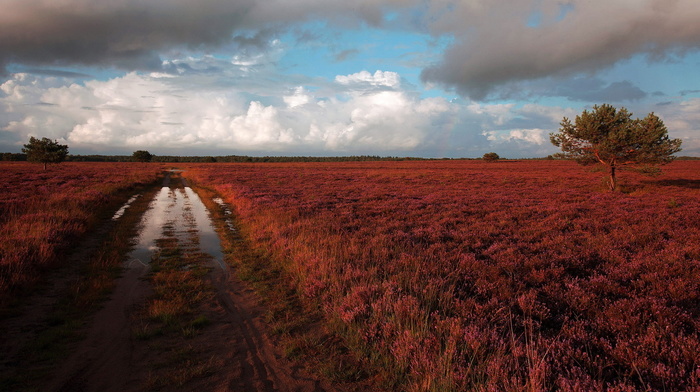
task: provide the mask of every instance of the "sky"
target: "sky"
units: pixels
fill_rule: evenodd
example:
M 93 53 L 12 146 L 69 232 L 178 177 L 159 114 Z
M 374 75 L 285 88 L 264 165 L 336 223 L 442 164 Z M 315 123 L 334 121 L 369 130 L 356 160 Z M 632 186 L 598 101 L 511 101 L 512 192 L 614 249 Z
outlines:
M 506 158 L 544 157 L 559 151 L 549 142 L 549 134 L 558 131 L 561 121 L 604 103 L 627 108 L 640 119 L 652 111 L 664 121 L 671 137 L 683 139 L 681 155 L 700 156 L 700 1 L 694 0 L 67 0 L 0 0 L 0 152 L 19 152 L 30 136 L 51 138 L 69 146 L 71 154 L 125 154 L 144 149 L 156 155 L 350 156 L 363 155 L 439 158 L 479 157 L 490 151 Z

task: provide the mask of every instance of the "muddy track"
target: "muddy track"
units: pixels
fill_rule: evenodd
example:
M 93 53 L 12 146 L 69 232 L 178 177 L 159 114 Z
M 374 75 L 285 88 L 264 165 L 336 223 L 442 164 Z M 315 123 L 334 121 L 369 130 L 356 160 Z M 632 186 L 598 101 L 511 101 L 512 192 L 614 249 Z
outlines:
M 72 252 L 66 255 L 63 263 L 64 267 L 51 271 L 50 276 L 32 293 L 28 294 L 10 308 L 2 310 L 13 309 L 0 320 L 0 328 L 3 332 L 0 336 L 0 391 L 44 390 L 39 388 L 40 379 L 46 376 L 47 371 L 54 366 L 56 350 L 54 342 L 65 338 L 54 339 L 54 335 L 65 335 L 66 328 L 79 329 L 73 318 L 66 319 L 65 312 L 70 310 L 65 307 L 65 302 L 74 297 L 80 296 L 79 290 L 86 281 L 85 270 L 91 259 L 103 257 L 99 254 L 105 240 L 113 235 L 118 235 L 116 220 L 107 218 L 101 223 L 95 226 L 88 236 L 82 239 Z M 48 354 L 39 352 L 50 346 Z M 66 335 L 74 336 L 74 330 Z M 64 327 L 66 321 L 72 324 Z
M 216 291 L 216 302 L 212 310 L 217 316 L 215 324 L 220 325 L 222 335 L 226 335 L 227 348 L 223 354 L 229 371 L 222 379 L 216 390 L 245 391 L 325 391 L 321 383 L 304 373 L 303 369 L 295 366 L 283 359 L 279 351 L 265 333 L 265 326 L 261 319 L 262 309 L 257 305 L 258 301 L 254 293 L 250 290 L 234 276 L 216 268 L 211 278 Z
M 287 361 L 269 337 L 263 317 L 264 311 L 253 291 L 237 278 L 224 261 L 221 248 L 206 209 L 196 193 L 177 175 L 165 177 L 161 191 L 157 194 L 143 218 L 141 233 L 110 298 L 91 320 L 85 339 L 75 344 L 70 355 L 58 368 L 42 390 L 63 391 L 140 391 L 152 389 L 169 390 L 237 391 L 318 391 L 333 390 L 327 384 L 313 378 L 301 367 Z M 144 341 L 134 336 L 134 324 L 152 291 L 149 281 L 145 279 L 149 272 L 148 252 L 159 252 L 154 242 L 157 237 L 178 241 L 186 252 L 207 253 L 208 272 L 205 278 L 212 288 L 212 295 L 200 305 L 200 310 L 211 322 L 190 339 L 180 339 L 167 336 Z M 153 384 L 154 373 L 167 364 L 163 353 L 185 351 L 191 356 L 184 364 L 206 363 L 208 369 L 203 375 L 178 382 Z M 182 373 L 188 372 L 187 365 L 182 365 Z

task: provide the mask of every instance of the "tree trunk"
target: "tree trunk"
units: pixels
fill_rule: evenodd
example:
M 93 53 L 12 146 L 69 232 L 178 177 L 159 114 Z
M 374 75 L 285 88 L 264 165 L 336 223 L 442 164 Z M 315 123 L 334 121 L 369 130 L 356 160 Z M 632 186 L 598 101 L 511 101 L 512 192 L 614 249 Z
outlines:
M 609 187 L 610 190 L 613 191 L 616 189 L 616 166 L 611 164 L 610 168 Z
M 45 162 L 44 161 L 43 166 L 44 170 L 48 169 L 47 168 L 47 163 Z

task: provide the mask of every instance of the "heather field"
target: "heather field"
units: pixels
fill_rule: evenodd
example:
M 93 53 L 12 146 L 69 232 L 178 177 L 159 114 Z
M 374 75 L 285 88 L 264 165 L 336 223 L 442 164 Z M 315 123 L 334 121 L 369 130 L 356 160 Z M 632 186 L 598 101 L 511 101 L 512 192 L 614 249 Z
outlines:
M 127 163 L 65 163 L 49 166 L 48 170 L 42 170 L 41 165 L 15 162 L 1 162 L 0 167 L 0 300 L 10 292 L 20 289 L 35 281 L 47 267 L 58 264 L 68 252 L 73 250 L 77 242 L 87 231 L 106 218 L 105 213 L 109 213 L 109 206 L 116 206 L 123 201 L 125 195 L 115 196 L 122 192 L 131 191 L 136 186 L 153 182 L 163 169 L 158 165 Z
M 646 177 L 630 172 L 621 173 L 621 192 L 606 192 L 602 173 L 564 161 L 483 162 L 479 161 L 239 164 L 191 165 L 186 175 L 198 185 L 214 188 L 234 209 L 251 240 L 284 268 L 304 300 L 322 310 L 329 324 L 358 356 L 376 371 L 377 381 L 389 389 L 446 391 L 453 390 L 687 391 L 700 389 L 700 161 L 677 161 L 665 167 L 661 177 Z

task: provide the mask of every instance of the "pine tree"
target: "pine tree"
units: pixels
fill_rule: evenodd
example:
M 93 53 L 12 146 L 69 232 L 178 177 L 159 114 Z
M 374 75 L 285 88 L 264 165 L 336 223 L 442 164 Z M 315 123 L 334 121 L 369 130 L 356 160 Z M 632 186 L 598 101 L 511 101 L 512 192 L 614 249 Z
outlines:
M 643 119 L 632 119 L 632 115 L 624 107 L 618 110 L 609 104 L 595 105 L 592 111 L 584 110 L 582 114 L 577 116 L 573 124 L 566 116 L 560 124 L 559 133 L 550 134 L 550 140 L 556 146 L 561 148 L 563 152 L 557 155 L 563 158 L 573 159 L 584 165 L 601 163 L 609 168 L 609 179 L 608 183 L 610 190 L 615 190 L 617 185 L 617 171 L 623 168 L 641 165 L 662 165 L 671 162 L 674 158 L 673 154 L 680 151 L 681 139 L 669 139 L 664 122 L 652 112 Z
M 64 161 L 68 154 L 68 146 L 59 144 L 58 142 L 47 138 L 38 139 L 33 137 L 30 137 L 29 143 L 24 145 L 21 151 L 27 155 L 27 160 L 31 162 L 43 163 L 44 167 L 45 171 L 48 163 L 59 163 Z

